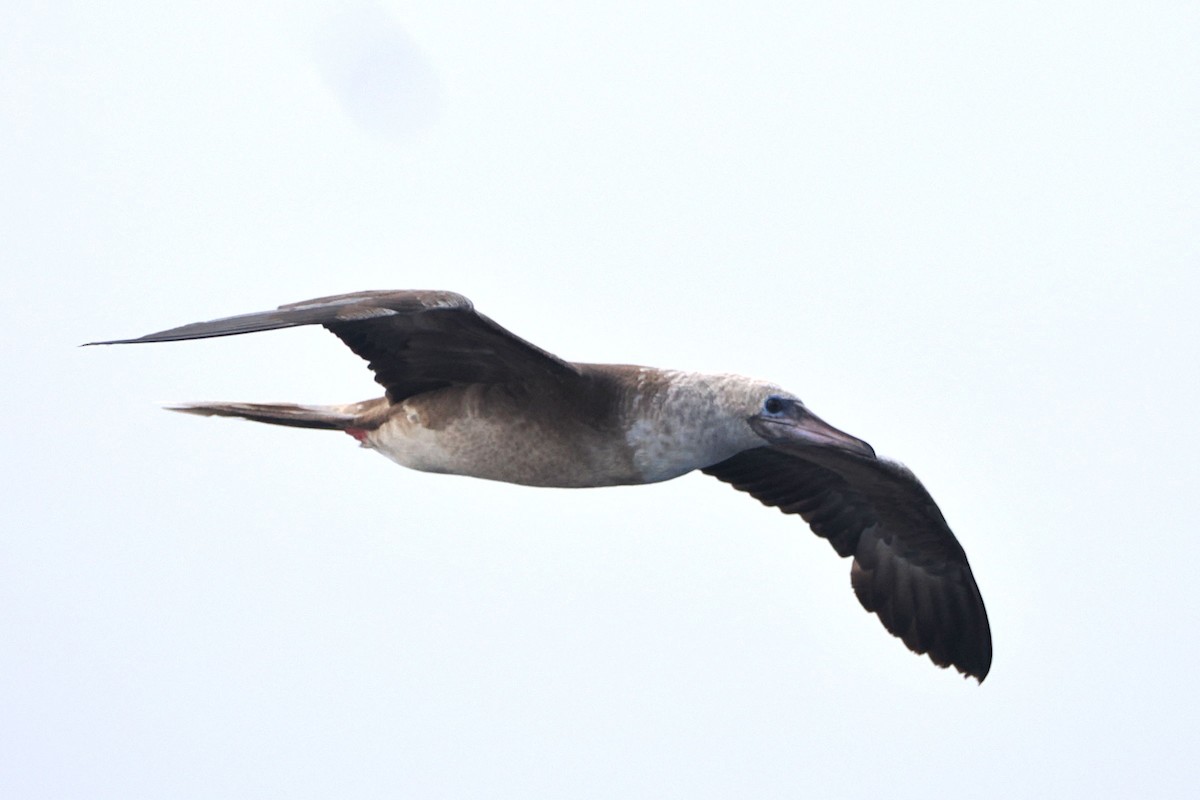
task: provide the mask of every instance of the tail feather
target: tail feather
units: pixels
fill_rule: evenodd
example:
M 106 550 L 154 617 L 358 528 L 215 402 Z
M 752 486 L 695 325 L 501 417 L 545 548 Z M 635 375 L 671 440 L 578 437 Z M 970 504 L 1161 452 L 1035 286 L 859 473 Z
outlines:
M 167 410 L 203 416 L 216 416 L 241 418 L 263 423 L 305 428 L 346 431 L 350 429 L 370 430 L 378 427 L 386 417 L 379 412 L 386 410 L 386 400 L 380 399 L 339 406 L 328 406 L 289 404 L 229 403 L 188 403 L 166 406 Z

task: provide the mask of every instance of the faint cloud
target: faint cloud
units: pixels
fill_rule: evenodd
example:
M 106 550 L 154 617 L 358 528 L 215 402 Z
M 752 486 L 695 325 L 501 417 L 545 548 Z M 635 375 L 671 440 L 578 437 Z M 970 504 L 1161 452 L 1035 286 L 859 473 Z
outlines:
M 390 140 L 409 138 L 436 121 L 439 109 L 439 83 L 432 66 L 399 24 L 384 10 L 375 4 L 364 4 L 343 11 L 330 18 L 316 39 L 315 58 L 321 72 L 348 116 L 362 128 Z

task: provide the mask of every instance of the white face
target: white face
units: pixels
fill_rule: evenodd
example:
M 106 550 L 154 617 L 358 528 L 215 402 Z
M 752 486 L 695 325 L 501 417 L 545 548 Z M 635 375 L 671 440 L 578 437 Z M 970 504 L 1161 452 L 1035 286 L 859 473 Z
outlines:
M 744 386 L 744 395 L 739 404 L 743 410 L 743 416 L 746 420 L 762 418 L 768 419 L 785 417 L 789 411 L 798 407 L 803 409 L 803 404 L 798 397 L 776 385 L 764 381 L 748 380 Z
M 763 445 L 762 436 L 753 427 L 767 420 L 783 422 L 796 416 L 796 410 L 804 408 L 799 398 L 775 384 L 738 375 L 706 375 L 704 389 L 709 393 L 710 415 L 705 426 L 724 443 L 735 450 Z

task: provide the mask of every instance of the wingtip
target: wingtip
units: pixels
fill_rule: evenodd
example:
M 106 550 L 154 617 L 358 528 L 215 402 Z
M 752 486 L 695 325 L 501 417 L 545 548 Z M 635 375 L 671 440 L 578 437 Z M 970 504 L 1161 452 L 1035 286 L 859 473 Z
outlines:
M 992 662 L 990 650 L 983 662 L 975 669 L 970 672 L 971 677 L 974 677 L 977 681 L 981 685 L 989 674 Z
M 213 411 L 202 404 L 184 403 L 174 403 L 172 404 L 164 404 L 161 409 L 169 411 L 204 416 L 213 416 Z
M 961 674 L 964 680 L 974 679 L 978 685 L 982 685 L 989 673 L 991 664 L 990 659 L 983 664 L 957 661 L 944 666 L 952 666 Z
M 992 659 L 989 646 L 987 652 L 971 657 L 958 656 L 941 665 L 948 667 L 953 666 L 966 679 L 974 678 L 980 686 L 987 677 L 990 671 Z M 931 652 L 927 653 L 934 662 L 938 663 Z

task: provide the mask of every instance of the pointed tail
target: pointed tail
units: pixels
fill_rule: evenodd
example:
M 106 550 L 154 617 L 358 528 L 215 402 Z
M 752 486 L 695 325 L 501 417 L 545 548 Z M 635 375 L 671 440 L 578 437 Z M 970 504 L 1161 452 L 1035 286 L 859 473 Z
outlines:
M 327 406 L 288 404 L 230 403 L 188 403 L 164 407 L 168 410 L 204 416 L 217 416 L 241 418 L 263 423 L 305 428 L 347 431 L 351 429 L 374 430 L 386 419 L 387 401 L 383 398 L 358 403 L 336 406 Z

